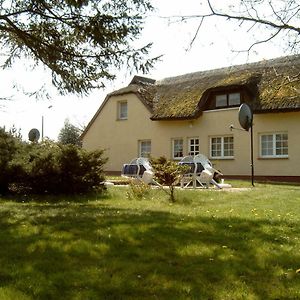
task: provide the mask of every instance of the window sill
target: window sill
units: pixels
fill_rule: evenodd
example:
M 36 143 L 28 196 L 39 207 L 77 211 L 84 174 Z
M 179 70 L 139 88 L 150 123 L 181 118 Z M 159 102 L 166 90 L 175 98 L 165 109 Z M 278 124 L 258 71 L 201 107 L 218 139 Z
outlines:
M 259 157 L 256 159 L 261 160 L 272 160 L 285 159 L 289 159 L 289 157 L 287 156 L 275 156 L 273 157 Z
M 128 118 L 117 118 L 116 121 L 124 121 L 128 120 Z
M 234 157 L 211 157 L 208 159 L 213 160 L 234 160 Z

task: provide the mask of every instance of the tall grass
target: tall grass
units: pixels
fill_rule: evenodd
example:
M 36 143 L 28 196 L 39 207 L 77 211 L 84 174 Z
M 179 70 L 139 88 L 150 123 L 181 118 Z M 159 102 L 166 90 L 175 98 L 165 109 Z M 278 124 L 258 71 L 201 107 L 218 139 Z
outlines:
M 80 199 L 55 199 L 47 198 L 37 201 L 1 199 L 0 207 L 0 299 L 300 299 L 300 275 L 296 272 L 300 267 L 300 205 L 300 187 L 295 186 L 263 185 L 258 184 L 254 189 L 250 188 L 245 191 L 236 192 L 216 191 L 177 191 L 177 203 L 169 203 L 167 195 L 158 190 L 152 190 L 145 198 L 135 199 L 126 197 L 127 188 L 121 187 L 110 188 L 105 196 Z

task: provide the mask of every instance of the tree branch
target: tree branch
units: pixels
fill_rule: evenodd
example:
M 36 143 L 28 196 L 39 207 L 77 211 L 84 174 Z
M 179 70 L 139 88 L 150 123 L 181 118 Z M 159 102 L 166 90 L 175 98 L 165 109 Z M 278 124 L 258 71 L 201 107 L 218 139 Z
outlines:
M 268 20 L 257 18 L 255 18 L 244 16 L 231 15 L 226 13 L 218 12 L 213 8 L 211 3 L 210 0 L 207 0 L 210 9 L 212 13 L 213 14 L 201 15 L 197 16 L 200 18 L 207 17 L 214 15 L 213 16 L 223 17 L 228 19 L 241 20 L 245 21 L 258 23 L 269 26 L 269 27 L 276 28 L 282 30 L 289 30 L 294 31 L 300 34 L 300 28 L 298 27 L 283 23 L 284 24 L 277 24 Z

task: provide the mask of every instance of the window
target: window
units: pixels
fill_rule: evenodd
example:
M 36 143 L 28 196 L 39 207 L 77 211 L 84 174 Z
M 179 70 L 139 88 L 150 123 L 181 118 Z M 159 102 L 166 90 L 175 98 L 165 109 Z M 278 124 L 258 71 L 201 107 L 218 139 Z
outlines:
M 240 93 L 232 93 L 228 95 L 228 106 L 233 106 L 240 105 Z
M 236 106 L 240 105 L 241 101 L 241 98 L 240 93 L 231 93 L 227 94 L 224 94 L 216 95 L 216 107 L 229 107 Z
M 216 107 L 223 107 L 227 106 L 227 95 L 217 95 L 216 98 Z
M 172 149 L 173 155 L 173 159 L 179 159 L 183 157 L 183 139 L 174 139 L 172 142 Z
M 286 133 L 274 133 L 270 134 L 262 134 L 260 137 L 260 153 L 261 157 L 288 157 L 288 134 Z
M 188 145 L 188 151 L 189 155 L 195 156 L 195 155 L 199 154 L 200 147 L 199 146 L 199 138 L 191 138 L 187 141 L 189 142 Z
M 120 101 L 122 102 L 118 102 L 118 119 L 121 120 L 126 120 L 128 117 L 128 108 L 127 101 Z
M 219 137 L 212 137 L 210 141 L 210 154 L 211 158 L 216 158 L 220 159 L 229 158 L 233 158 L 234 156 L 234 141 L 233 136 L 223 136 Z
M 151 140 L 146 140 L 142 141 L 139 141 L 139 157 L 146 157 L 146 158 L 150 156 L 151 152 Z

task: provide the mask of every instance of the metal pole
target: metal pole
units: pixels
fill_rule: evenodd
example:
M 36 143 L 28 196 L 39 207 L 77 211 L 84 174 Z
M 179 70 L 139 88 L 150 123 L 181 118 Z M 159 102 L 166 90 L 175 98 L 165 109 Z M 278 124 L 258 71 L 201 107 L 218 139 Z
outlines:
M 254 188 L 254 168 L 253 153 L 253 125 L 252 123 L 250 129 L 251 143 L 250 141 L 251 145 L 251 179 L 252 185 Z
M 43 142 L 44 136 L 44 117 L 42 114 L 42 129 L 41 130 L 42 140 Z

